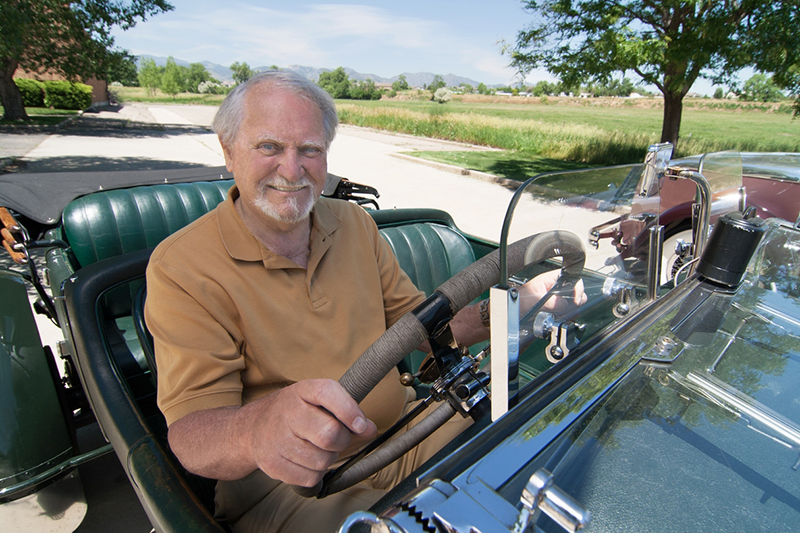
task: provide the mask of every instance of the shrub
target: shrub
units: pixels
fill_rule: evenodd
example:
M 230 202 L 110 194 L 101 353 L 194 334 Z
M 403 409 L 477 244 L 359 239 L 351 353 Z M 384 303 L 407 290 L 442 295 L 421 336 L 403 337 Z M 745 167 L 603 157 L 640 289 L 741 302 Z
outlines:
M 439 87 L 435 92 L 433 96 L 433 100 L 441 104 L 445 103 L 451 100 L 452 96 L 452 91 L 443 87 Z
M 44 107 L 44 99 L 45 95 L 44 90 L 44 85 L 42 82 L 35 80 L 18 78 L 14 80 L 21 94 L 24 107 Z
M 198 84 L 197 92 L 201 94 L 214 94 L 214 95 L 223 93 L 222 88 L 217 82 L 211 81 L 203 81 Z
M 92 90 L 90 86 L 84 84 L 65 81 L 49 81 L 44 83 L 45 93 L 44 104 L 48 107 L 52 107 L 56 109 L 82 110 L 91 106 L 92 100 Z

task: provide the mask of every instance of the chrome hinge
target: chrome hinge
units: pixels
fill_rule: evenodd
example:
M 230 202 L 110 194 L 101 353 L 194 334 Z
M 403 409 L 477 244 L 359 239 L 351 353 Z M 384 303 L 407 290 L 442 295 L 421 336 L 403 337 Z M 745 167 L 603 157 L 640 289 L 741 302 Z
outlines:
M 586 527 L 590 519 L 590 513 L 569 495 L 553 484 L 553 475 L 545 469 L 540 469 L 530 477 L 520 499 L 523 507 L 517 522 L 514 527 L 513 533 L 523 533 L 527 531 L 530 525 L 535 524 L 541 511 L 567 531 L 574 533 Z

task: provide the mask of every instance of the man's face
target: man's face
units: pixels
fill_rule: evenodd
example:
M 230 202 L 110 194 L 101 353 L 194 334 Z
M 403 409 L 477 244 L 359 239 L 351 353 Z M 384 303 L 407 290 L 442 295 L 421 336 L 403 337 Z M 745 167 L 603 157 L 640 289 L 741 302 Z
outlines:
M 322 113 L 313 103 L 292 93 L 262 85 L 253 88 L 245 95 L 243 120 L 232 146 L 223 146 L 227 167 L 233 174 L 240 193 L 241 206 L 246 217 L 257 220 L 268 227 L 291 229 L 306 219 L 323 188 L 327 177 L 327 156 Z

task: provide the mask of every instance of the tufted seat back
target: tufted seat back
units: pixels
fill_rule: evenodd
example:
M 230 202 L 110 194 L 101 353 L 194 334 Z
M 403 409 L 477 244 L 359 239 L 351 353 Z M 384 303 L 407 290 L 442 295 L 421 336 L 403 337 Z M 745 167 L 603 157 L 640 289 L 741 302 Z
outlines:
M 213 181 L 143 186 L 91 194 L 77 199 L 69 204 L 62 214 L 62 227 L 65 240 L 69 243 L 76 262 L 75 269 L 86 266 L 100 260 L 155 246 L 166 237 L 213 209 L 224 200 L 234 180 Z

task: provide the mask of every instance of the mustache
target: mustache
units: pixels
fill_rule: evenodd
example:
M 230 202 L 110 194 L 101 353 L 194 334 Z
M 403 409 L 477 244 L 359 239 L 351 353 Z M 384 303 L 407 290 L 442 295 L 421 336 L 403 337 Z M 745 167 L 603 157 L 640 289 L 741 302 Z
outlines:
M 259 192 L 264 193 L 270 187 L 275 187 L 290 188 L 308 186 L 313 188 L 313 184 L 309 178 L 303 177 L 295 181 L 290 181 L 281 177 L 275 177 L 262 181 L 259 184 Z

